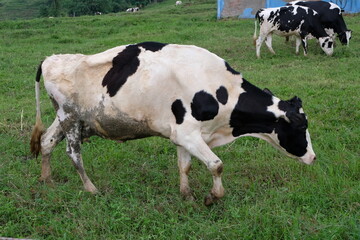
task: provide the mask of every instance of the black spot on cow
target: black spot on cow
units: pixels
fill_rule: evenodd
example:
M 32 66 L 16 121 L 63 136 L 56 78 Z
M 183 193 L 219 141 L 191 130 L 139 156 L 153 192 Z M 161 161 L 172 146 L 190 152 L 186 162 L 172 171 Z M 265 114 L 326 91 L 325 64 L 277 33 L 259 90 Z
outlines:
M 278 10 L 276 11 L 271 11 L 269 17 L 268 16 L 268 21 L 271 21 L 269 22 L 274 21 L 274 18 L 278 15 L 279 11 Z
M 332 48 L 333 44 L 334 43 L 330 41 L 328 44 L 327 48 L 328 46 L 328 48 Z
M 191 105 L 192 115 L 196 120 L 201 121 L 205 121 L 209 120 L 214 119 L 217 114 L 219 109 L 219 105 L 216 99 L 210 94 L 204 91 L 198 91 L 194 96 Z
M 304 155 L 307 151 L 307 147 L 308 143 L 306 139 L 306 127 L 305 129 L 297 128 L 296 126 L 295 128 L 293 124 L 289 123 L 283 119 L 279 119 L 275 127 L 275 132 L 278 136 L 279 142 L 282 147 L 288 152 L 296 156 L 300 157 Z
M 263 16 L 260 16 L 260 13 L 265 9 L 263 8 L 262 8 L 258 10 L 255 15 L 255 19 L 258 19 L 260 24 L 261 24 L 265 21 L 264 20 Z
M 36 82 L 39 82 L 42 74 L 42 65 L 43 61 L 41 61 L 38 67 L 37 73 L 36 76 Z
M 171 107 L 171 109 L 176 119 L 176 123 L 178 124 L 182 124 L 183 123 L 186 111 L 186 110 L 183 105 L 181 100 L 179 99 L 178 99 L 174 101 Z
M 127 78 L 135 73 L 140 63 L 138 57 L 141 51 L 137 45 L 129 45 L 113 59 L 112 63 L 112 67 L 106 74 L 103 80 L 102 84 L 104 87 L 107 86 L 107 91 L 112 98 L 124 84 L 127 80 Z
M 322 48 L 324 48 L 326 44 L 329 40 L 330 39 L 325 39 L 325 40 L 322 44 Z
M 225 105 L 227 103 L 228 99 L 228 93 L 225 87 L 223 86 L 221 86 L 217 89 L 216 94 L 217 99 L 221 104 Z
M 266 88 L 264 88 L 263 91 L 268 94 L 272 96 L 274 95 L 271 91 L 270 89 Z
M 240 72 L 238 72 L 235 70 L 225 61 L 225 65 L 227 70 L 233 74 L 236 75 L 240 75 Z
M 339 39 L 342 44 L 344 45 L 348 44 L 348 40 L 346 36 L 346 32 L 345 31 L 340 33 L 339 32 L 338 37 Z M 351 30 L 346 30 L 349 31 L 350 31 L 351 34 Z M 351 38 L 350 36 L 349 41 Z
M 246 91 L 239 95 L 238 101 L 230 117 L 230 125 L 233 129 L 232 133 L 234 137 L 249 133 L 271 133 L 275 126 L 276 119 L 273 113 L 267 111 L 267 107 L 273 104 L 272 96 L 243 79 L 242 88 Z
M 295 96 L 291 99 L 286 101 L 280 101 L 278 106 L 280 110 L 286 112 L 286 116 L 290 121 L 290 125 L 291 123 L 292 127 L 300 130 L 307 129 L 308 125 L 308 123 L 306 117 L 304 113 L 300 113 L 299 111 L 302 106 L 302 102 L 301 99 Z
M 279 10 L 274 18 L 274 23 L 280 24 L 279 25 L 279 30 L 285 32 L 294 31 L 301 25 L 301 21 L 305 19 L 307 15 L 307 14 L 303 8 L 297 8 L 297 12 L 294 16 L 294 7 L 290 6 L 288 7 L 283 7 Z
M 306 152 L 306 148 L 308 144 L 306 137 L 306 131 L 308 127 L 308 123 L 306 117 L 304 113 L 300 113 L 299 110 L 302 106 L 302 100 L 296 96 L 291 99 L 286 101 L 279 101 L 279 109 L 286 112 L 286 115 L 290 122 L 280 118 L 275 127 L 275 133 L 277 133 L 280 144 L 286 151 L 294 155 L 299 157 L 303 156 Z
M 136 45 L 138 45 L 138 46 L 150 51 L 155 52 L 160 50 L 167 45 L 167 44 L 156 42 L 143 42 Z
M 150 51 L 155 52 L 160 50 L 167 45 L 162 43 L 154 42 L 144 42 L 137 44 L 133 45 L 129 45 L 113 59 L 112 64 L 112 68 L 108 71 L 103 80 L 102 84 L 104 87 L 107 86 L 108 92 L 111 97 L 115 96 L 119 90 L 126 82 L 128 78 L 136 72 L 140 62 L 138 57 L 141 52 L 140 46 L 146 50 Z

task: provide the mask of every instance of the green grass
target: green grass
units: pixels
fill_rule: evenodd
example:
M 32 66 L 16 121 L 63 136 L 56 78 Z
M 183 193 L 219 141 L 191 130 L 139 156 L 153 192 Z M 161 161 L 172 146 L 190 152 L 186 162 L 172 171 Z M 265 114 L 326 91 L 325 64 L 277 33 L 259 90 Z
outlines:
M 360 44 L 359 37 L 360 15 L 345 17 L 348 27 L 353 30 L 353 38 L 348 48 L 338 43 L 333 57 L 326 57 L 314 40 L 310 42 L 308 57 L 295 54 L 294 42 L 284 43 L 284 38 L 274 37 L 273 47 L 277 54 L 273 56 L 263 45 L 261 59 L 256 59 L 252 38 L 254 24 L 252 20 L 227 19 L 216 21 L 216 2 L 205 0 L 188 2 L 176 8 L 172 0 L 150 6 L 135 14 L 124 13 L 89 17 L 0 21 L 0 236 L 7 237 L 42 239 L 360 239 L 360 95 L 359 70 Z M 34 82 L 37 66 L 44 57 L 57 53 L 78 53 L 93 54 L 115 46 L 143 41 L 157 41 L 171 43 L 192 44 L 206 48 L 225 59 L 249 81 L 262 88 L 267 87 L 282 99 L 289 99 L 295 95 L 302 98 L 304 107 L 309 119 L 309 127 L 318 160 L 313 166 L 306 166 L 284 156 L 264 141 L 251 138 L 242 138 L 230 144 L 213 150 L 225 163 L 223 179 L 226 195 L 219 203 L 208 208 L 203 205 L 203 198 L 212 186 L 211 176 L 204 165 L 195 159 L 190 174 L 190 183 L 196 197 L 195 203 L 182 200 L 179 191 L 176 149 L 167 139 L 151 138 L 121 143 L 95 138 L 83 145 L 83 155 L 86 171 L 102 194 L 93 196 L 83 191 L 81 181 L 65 151 L 65 142 L 61 143 L 55 150 L 52 158 L 53 183 L 48 185 L 38 181 L 40 174 L 40 159 L 33 158 L 29 152 L 29 139 L 35 119 Z M 48 126 L 53 121 L 54 111 L 43 87 L 41 93 L 43 122 Z

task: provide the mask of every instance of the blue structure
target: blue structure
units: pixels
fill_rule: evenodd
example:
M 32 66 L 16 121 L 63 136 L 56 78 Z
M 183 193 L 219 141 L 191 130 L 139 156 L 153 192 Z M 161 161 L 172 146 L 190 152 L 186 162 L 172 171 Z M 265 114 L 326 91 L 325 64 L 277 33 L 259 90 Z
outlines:
M 278 7 L 286 5 L 290 0 L 287 1 L 283 0 L 260 0 L 256 4 L 257 0 L 252 0 L 248 1 L 244 0 L 217 0 L 218 7 L 217 8 L 217 18 L 219 19 L 223 17 L 232 17 L 237 16 L 240 18 L 254 18 L 254 13 L 259 9 L 264 7 L 267 8 L 274 7 Z M 323 0 L 323 1 L 335 3 L 336 4 L 347 13 L 356 13 L 360 12 L 360 0 Z M 226 9 L 227 3 L 232 2 L 228 5 L 233 6 L 236 1 L 242 4 L 238 5 L 246 5 L 245 7 L 241 6 L 236 9 Z M 264 1 L 266 4 L 262 5 Z M 246 7 L 248 5 L 250 7 Z

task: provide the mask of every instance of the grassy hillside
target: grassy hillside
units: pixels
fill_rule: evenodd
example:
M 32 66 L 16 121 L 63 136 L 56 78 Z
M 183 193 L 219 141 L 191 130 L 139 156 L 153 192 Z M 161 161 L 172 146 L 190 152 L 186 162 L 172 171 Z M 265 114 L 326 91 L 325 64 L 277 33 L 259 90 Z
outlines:
M 174 7 L 174 1 L 166 1 L 134 14 L 126 13 L 88 17 L 0 21 L 0 231 L 0 237 L 10 237 L 40 239 L 360 239 L 360 94 L 359 72 L 360 42 L 360 16 L 346 16 L 345 20 L 354 33 L 349 48 L 338 43 L 333 57 L 326 57 L 314 40 L 310 42 L 308 57 L 295 55 L 294 42 L 284 43 L 284 38 L 274 37 L 273 49 L 278 53 L 272 56 L 264 46 L 261 59 L 256 59 L 252 38 L 254 25 L 253 20 L 228 19 L 216 21 L 216 5 L 214 1 L 201 0 L 197 1 L 185 1 L 181 7 Z M 242 138 L 233 143 L 213 150 L 225 163 L 223 179 L 227 195 L 217 204 L 208 208 L 203 205 L 203 198 L 211 187 L 211 176 L 204 165 L 194 158 L 189 181 L 197 199 L 193 202 L 185 202 L 179 194 L 178 175 L 175 146 L 165 139 L 151 138 L 123 143 L 95 138 L 84 144 L 82 150 L 86 171 L 102 194 L 93 196 L 83 191 L 81 181 L 65 152 L 65 141 L 54 150 L 52 162 L 53 182 L 48 184 L 37 181 L 40 174 L 40 158 L 36 159 L 29 154 L 29 139 L 35 119 L 35 103 L 34 82 L 37 66 L 45 57 L 57 53 L 78 53 L 93 54 L 115 46 L 144 41 L 157 41 L 171 43 L 192 44 L 206 48 L 225 59 L 249 81 L 262 88 L 267 87 L 282 99 L 288 99 L 296 95 L 302 98 L 304 107 L 309 119 L 309 128 L 318 160 L 313 166 L 305 166 L 281 154 L 264 141 L 251 138 Z M 54 118 L 54 111 L 43 87 L 41 93 L 43 122 L 49 127 Z
M 41 0 L 1 0 L 0 3 L 0 20 L 5 20 L 24 19 L 28 19 L 37 17 L 39 15 L 40 5 L 44 2 Z

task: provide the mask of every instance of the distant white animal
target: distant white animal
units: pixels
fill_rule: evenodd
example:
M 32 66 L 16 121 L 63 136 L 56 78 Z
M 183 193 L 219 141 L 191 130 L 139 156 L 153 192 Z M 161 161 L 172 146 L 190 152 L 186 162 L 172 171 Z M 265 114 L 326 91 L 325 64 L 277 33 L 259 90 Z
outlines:
M 182 4 L 182 1 L 176 1 L 175 5 L 177 6 Z
M 134 7 L 136 8 L 129 8 L 125 11 L 128 12 L 135 12 L 139 11 L 139 7 Z

